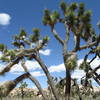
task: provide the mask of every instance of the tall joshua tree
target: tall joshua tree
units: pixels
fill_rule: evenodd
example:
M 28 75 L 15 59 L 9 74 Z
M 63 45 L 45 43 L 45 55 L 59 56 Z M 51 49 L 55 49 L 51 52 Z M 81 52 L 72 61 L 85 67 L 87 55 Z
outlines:
M 70 96 L 71 82 L 71 71 L 74 70 L 77 65 L 76 66 L 77 57 L 77 53 L 78 51 L 82 51 L 83 49 L 87 49 L 88 47 L 88 51 L 90 49 L 98 46 L 100 42 L 100 36 L 97 36 L 97 35 L 91 23 L 91 14 L 92 14 L 90 10 L 85 10 L 85 7 L 83 3 L 78 4 L 76 3 L 71 3 L 70 5 L 66 4 L 63 0 L 63 2 L 61 2 L 60 7 L 63 14 L 64 15 L 59 15 L 61 14 L 57 11 L 53 11 L 52 13 L 49 9 L 45 9 L 44 11 L 43 22 L 44 25 L 49 25 L 52 33 L 56 40 L 61 44 L 62 48 L 63 59 L 66 71 L 66 85 L 65 98 L 66 100 L 70 100 Z M 59 23 L 63 24 L 66 32 L 63 38 L 60 37 L 55 28 L 57 23 Z M 74 43 L 73 43 L 74 45 L 72 49 L 70 50 L 69 51 L 68 43 L 71 38 L 72 40 L 71 36 L 73 37 Z M 81 41 L 84 41 L 84 43 L 81 43 Z M 83 44 L 85 45 L 80 45 Z
M 45 9 L 43 20 L 44 25 L 49 25 L 52 33 L 53 33 L 53 35 L 56 39 L 61 45 L 62 47 L 62 51 L 64 63 L 66 71 L 66 83 L 65 98 L 66 100 L 70 100 L 71 79 L 71 73 L 75 68 L 77 65 L 77 52 L 88 48 L 88 50 L 96 48 L 98 48 L 98 46 L 100 42 L 100 36 L 97 35 L 91 23 L 91 11 L 89 10 L 85 10 L 84 4 L 82 3 L 79 4 L 75 3 L 68 5 L 64 2 L 62 2 L 60 6 L 61 10 L 63 13 L 64 14 L 60 16 L 60 15 L 58 12 L 58 11 L 51 12 L 47 9 Z M 14 37 L 14 41 L 12 44 L 17 48 L 13 49 L 8 49 L 4 44 L 0 44 L 0 50 L 2 53 L 0 60 L 8 63 L 6 67 L 0 71 L 0 75 L 4 75 L 7 71 L 8 73 L 13 66 L 13 65 L 17 64 L 22 61 L 30 60 L 36 60 L 39 64 L 44 72 L 47 78 L 52 91 L 55 98 L 55 100 L 59 100 L 59 97 L 55 87 L 54 83 L 46 65 L 43 61 L 40 56 L 39 50 L 43 49 L 47 44 L 49 39 L 49 37 L 47 36 L 42 38 L 40 34 L 40 33 L 39 29 L 35 28 L 34 30 L 33 28 L 33 32 L 31 35 L 27 35 L 27 33 L 22 29 L 19 34 L 15 35 Z M 65 33 L 65 37 L 62 39 L 57 32 L 55 27 L 57 23 L 59 23 L 63 24 L 66 32 Z M 71 38 L 72 40 L 72 37 L 74 41 L 73 45 L 74 44 L 73 48 L 70 50 L 69 51 L 68 43 Z M 31 79 L 35 79 L 34 78 L 27 76 Z M 90 66 L 90 69 L 88 69 L 93 71 Z M 95 70 L 93 73 L 96 75 Z M 27 72 L 26 68 L 25 70 L 24 68 L 25 72 Z M 81 41 L 84 41 L 82 44 Z M 35 80 L 32 82 L 36 82 Z M 88 71 L 85 72 L 88 73 Z M 40 89 L 39 86 L 38 89 Z M 42 90 L 41 93 L 42 95 Z M 99 26 L 100 28 L 100 25 Z M 100 55 L 99 56 L 100 58 Z M 25 69 L 25 66 L 24 67 Z

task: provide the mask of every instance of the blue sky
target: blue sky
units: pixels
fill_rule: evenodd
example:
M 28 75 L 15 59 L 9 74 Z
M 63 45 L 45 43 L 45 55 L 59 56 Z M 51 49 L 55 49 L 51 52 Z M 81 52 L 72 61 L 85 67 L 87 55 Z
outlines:
M 50 40 L 48 45 L 44 51 L 41 51 L 41 56 L 46 64 L 46 65 L 50 67 L 50 71 L 54 67 L 56 71 L 51 72 L 52 75 L 55 76 L 59 76 L 64 77 L 65 73 L 63 68 L 60 67 L 63 66 L 63 61 L 62 56 L 61 47 L 58 43 L 54 38 L 51 33 L 49 27 L 43 26 L 42 22 L 43 10 L 46 8 L 53 10 L 57 9 L 60 10 L 59 5 L 61 1 L 62 0 L 0 0 L 0 16 L 2 16 L 3 13 L 9 16 L 4 20 L 4 18 L 3 16 L 3 21 L 6 21 L 5 23 L 1 22 L 0 23 L 0 43 L 2 43 L 7 44 L 8 48 L 13 48 L 11 44 L 12 40 L 12 36 L 15 34 L 18 34 L 20 29 L 23 28 L 25 29 L 28 34 L 32 33 L 32 29 L 35 27 L 36 27 L 40 28 L 41 32 L 41 35 L 44 36 L 48 34 L 50 36 Z M 99 21 L 100 17 L 100 1 L 98 0 L 64 0 L 68 3 L 70 3 L 74 1 L 79 3 L 80 2 L 84 2 L 86 6 L 86 9 L 91 9 L 93 13 L 92 18 L 93 19 L 92 22 L 93 25 L 96 29 L 96 23 Z M 44 75 L 43 74 L 41 75 L 42 72 L 38 65 L 35 66 L 37 66 L 35 70 L 35 74 L 32 75 L 37 75 L 37 79 L 40 81 L 42 86 L 45 87 L 46 87 L 46 83 L 45 81 L 46 79 Z M 13 79 L 18 76 L 18 72 L 17 74 L 12 71 L 11 72 L 2 77 L 0 75 L 0 81 L 8 80 Z M 80 60 L 82 58 L 86 52 L 87 51 L 83 51 L 78 54 Z M 57 31 L 60 33 L 62 33 L 62 26 L 57 26 Z M 33 87 L 32 83 L 28 80 L 30 85 L 28 86 Z M 99 62 L 100 60 L 97 59 L 96 62 Z M 59 34 L 61 35 L 62 38 L 63 36 L 63 34 Z M 31 70 L 32 70 L 32 68 L 28 68 Z M 2 63 L 1 65 L 0 67 L 2 67 Z M 32 66 L 31 64 L 30 67 Z M 12 69 L 15 70 L 17 69 Z M 21 70 L 20 68 L 19 71 Z M 34 63 L 36 64 L 36 62 Z M 3 15 L 4 16 L 6 15 Z

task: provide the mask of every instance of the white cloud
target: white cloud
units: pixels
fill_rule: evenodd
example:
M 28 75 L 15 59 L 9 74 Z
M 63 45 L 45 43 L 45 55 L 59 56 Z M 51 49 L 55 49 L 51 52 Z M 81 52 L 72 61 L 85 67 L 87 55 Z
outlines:
M 83 61 L 83 59 L 80 59 L 77 61 L 78 69 L 80 65 Z
M 71 76 L 72 78 L 81 79 L 85 74 L 86 73 L 82 70 L 76 69 L 72 74 Z
M 25 65 L 26 65 L 29 70 L 41 69 L 39 68 L 41 68 L 37 61 L 26 61 Z
M 49 66 L 49 71 L 52 72 L 60 72 L 65 71 L 65 69 L 64 64 L 60 64 L 58 65 L 54 65 L 50 67 Z
M 38 77 L 46 75 L 40 71 L 33 71 L 29 73 L 34 77 Z M 22 75 L 24 72 L 25 71 L 21 72 L 15 72 L 12 74 L 18 75 Z
M 97 57 L 91 64 L 91 66 L 93 69 L 98 66 L 100 65 L 100 58 Z M 97 73 L 100 74 L 100 69 L 99 70 L 98 68 Z
M 4 13 L 0 13 L 0 25 L 8 25 L 10 22 L 11 16 L 8 14 Z
M 0 57 L 2 57 L 2 52 L 0 52 Z
M 38 77 L 38 76 L 42 76 L 45 74 L 41 73 L 41 71 L 35 71 L 38 69 L 40 70 L 41 68 L 39 64 L 35 61 L 26 61 L 25 65 L 26 65 L 28 69 L 31 73 L 32 75 Z M 60 72 L 64 72 L 65 71 L 65 67 L 63 63 L 58 65 L 53 65 L 48 68 L 48 70 L 51 72 L 49 73 Z M 10 72 L 14 74 L 20 74 L 24 72 L 24 71 L 20 63 L 15 65 L 14 65 L 11 70 Z M 79 69 L 79 67 L 77 67 L 77 69 L 76 70 L 72 72 L 72 78 L 75 78 L 79 79 L 85 75 L 85 72 L 84 71 Z M 91 66 L 93 69 L 99 65 L 100 65 L 100 59 L 98 58 L 96 58 L 91 64 Z M 78 66 L 81 64 L 83 60 L 84 59 L 79 59 L 78 62 Z M 5 66 L 1 64 L 0 65 L 0 70 L 4 67 L 1 67 L 1 66 Z M 100 68 L 97 72 L 100 74 Z
M 33 71 L 35 72 L 31 72 L 31 76 L 32 75 L 35 77 L 44 76 L 44 73 L 42 73 L 39 71 Z
M 28 69 L 33 76 L 36 77 L 43 76 L 45 74 L 41 73 L 41 71 L 36 71 L 37 69 L 41 69 L 39 65 L 36 61 L 26 61 L 26 63 L 25 64 Z M 14 65 L 10 71 L 12 73 L 18 75 L 20 75 L 24 73 L 24 69 L 22 68 L 21 63 Z
M 47 50 L 42 50 L 38 51 L 40 52 L 40 54 L 47 56 L 49 56 L 51 52 L 51 50 L 49 49 L 45 49 Z
M 39 64 L 35 61 L 26 61 L 25 65 L 26 65 L 29 71 L 36 70 L 36 69 L 40 69 L 40 68 Z M 13 74 L 17 74 L 21 72 L 25 72 L 24 71 L 22 67 L 20 62 L 19 64 L 14 65 L 11 70 L 10 72 L 15 73 Z

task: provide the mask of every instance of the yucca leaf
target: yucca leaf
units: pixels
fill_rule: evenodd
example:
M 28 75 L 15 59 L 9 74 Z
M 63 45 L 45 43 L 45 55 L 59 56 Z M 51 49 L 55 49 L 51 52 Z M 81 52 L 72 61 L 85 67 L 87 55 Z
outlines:
M 66 12 L 67 4 L 65 2 L 61 2 L 60 6 L 62 11 L 65 13 Z
M 77 9 L 78 5 L 75 1 L 74 3 L 71 4 L 69 8 L 69 9 L 73 11 Z
M 0 51 L 2 51 L 6 48 L 4 44 L 0 44 Z

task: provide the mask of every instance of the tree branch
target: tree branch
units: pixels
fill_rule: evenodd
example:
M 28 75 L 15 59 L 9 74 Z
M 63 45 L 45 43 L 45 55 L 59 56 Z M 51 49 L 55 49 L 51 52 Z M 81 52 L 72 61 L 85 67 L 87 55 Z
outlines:
M 52 28 L 51 31 L 56 39 L 58 41 L 63 45 L 64 44 L 62 39 L 60 38 L 58 34 L 54 28 Z
M 43 47 L 45 44 L 46 43 L 42 43 L 40 44 L 34 48 L 29 49 L 25 49 L 19 50 L 19 51 L 16 56 L 15 60 L 9 63 L 5 68 L 0 71 L 0 75 L 4 75 L 5 73 L 10 71 L 10 70 L 13 66 L 14 65 L 18 63 L 26 54 L 30 55 L 30 53 L 33 54 L 31 53 L 36 53 L 38 51 L 42 48 L 43 48 Z
M 30 80 L 35 84 L 42 96 L 43 96 L 44 100 L 47 100 L 46 96 L 43 91 L 41 86 L 37 79 L 30 74 L 26 66 L 25 67 L 25 63 L 22 62 L 22 66 L 24 70 L 24 71 L 29 73 L 29 75 L 28 75 Z
M 0 75 L 4 75 L 6 72 L 10 71 L 11 67 L 16 64 L 18 63 L 21 58 L 19 56 L 18 58 L 14 60 L 14 61 L 9 63 L 5 68 L 0 71 Z
M 55 98 L 55 100 L 60 100 L 58 94 L 57 89 L 56 91 L 55 85 L 49 72 L 47 68 L 47 67 L 39 56 L 36 56 L 34 59 L 37 61 L 43 70 L 45 74 L 46 75 L 50 86 L 52 90 L 53 94 Z
M 97 41 L 93 42 L 82 46 L 77 50 L 73 50 L 73 52 L 75 52 L 79 50 L 83 50 L 84 49 L 89 48 L 96 45 L 97 43 Z

